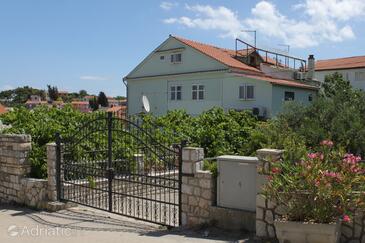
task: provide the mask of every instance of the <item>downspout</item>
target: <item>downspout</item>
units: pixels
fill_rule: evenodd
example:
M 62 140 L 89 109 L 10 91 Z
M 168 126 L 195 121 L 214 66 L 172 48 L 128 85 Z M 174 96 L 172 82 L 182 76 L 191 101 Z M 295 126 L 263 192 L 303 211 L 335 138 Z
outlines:
M 126 92 L 127 104 L 126 103 L 127 107 L 126 112 L 126 117 L 128 117 L 129 106 L 129 102 L 128 87 L 127 82 L 125 78 L 122 78 L 122 82 L 123 82 L 126 88 Z

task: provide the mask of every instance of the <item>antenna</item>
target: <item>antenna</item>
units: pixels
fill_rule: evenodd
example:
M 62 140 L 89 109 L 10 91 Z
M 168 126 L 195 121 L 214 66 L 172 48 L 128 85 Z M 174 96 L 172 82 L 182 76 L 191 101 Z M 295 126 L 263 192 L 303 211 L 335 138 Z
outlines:
M 147 96 L 143 95 L 142 96 L 142 101 L 143 107 L 146 113 L 149 113 L 150 111 L 150 104 L 148 99 Z

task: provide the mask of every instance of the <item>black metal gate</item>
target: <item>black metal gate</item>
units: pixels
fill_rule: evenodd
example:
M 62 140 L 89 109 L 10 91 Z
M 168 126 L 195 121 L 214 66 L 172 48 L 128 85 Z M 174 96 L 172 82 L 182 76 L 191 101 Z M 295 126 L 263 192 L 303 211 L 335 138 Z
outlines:
M 168 146 L 163 143 L 164 138 L 160 132 L 151 128 L 147 128 L 137 120 L 125 119 L 112 113 L 96 113 L 91 120 L 79 128 L 77 132 L 71 135 L 61 137 L 56 134 L 57 153 L 57 192 L 59 200 L 65 200 L 138 219 L 168 226 L 179 226 L 181 221 L 181 145 Z

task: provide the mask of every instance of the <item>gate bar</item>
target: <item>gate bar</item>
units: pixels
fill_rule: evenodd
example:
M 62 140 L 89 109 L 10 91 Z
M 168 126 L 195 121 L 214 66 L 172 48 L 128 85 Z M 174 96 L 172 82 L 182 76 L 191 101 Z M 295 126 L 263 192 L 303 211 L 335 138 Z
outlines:
M 113 192 L 112 183 L 113 176 L 112 159 L 112 114 L 113 116 L 112 112 L 108 112 L 107 115 L 108 133 L 108 198 L 109 208 L 109 212 L 112 212 L 112 190 Z

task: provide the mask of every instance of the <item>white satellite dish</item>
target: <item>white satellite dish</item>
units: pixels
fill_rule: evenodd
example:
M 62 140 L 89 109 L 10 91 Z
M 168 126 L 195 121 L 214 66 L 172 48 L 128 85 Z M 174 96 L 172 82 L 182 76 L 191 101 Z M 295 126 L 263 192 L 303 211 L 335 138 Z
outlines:
M 149 113 L 150 111 L 150 104 L 148 99 L 147 96 L 143 95 L 142 96 L 142 101 L 143 107 L 145 111 L 145 112 Z

